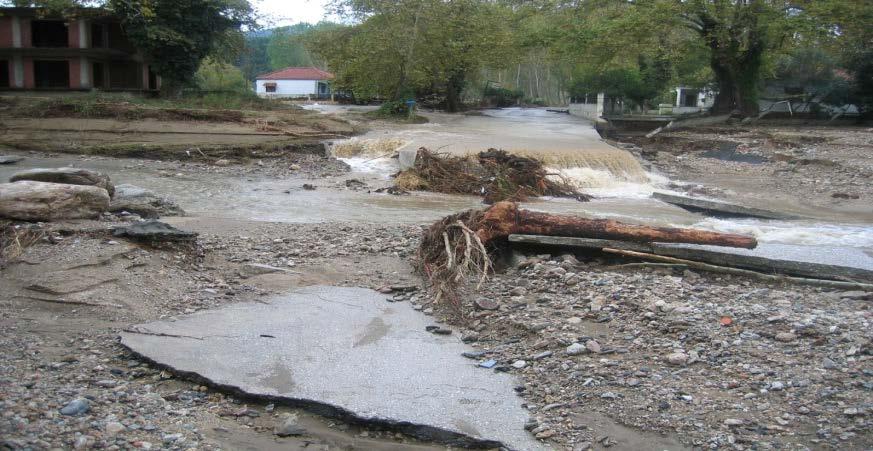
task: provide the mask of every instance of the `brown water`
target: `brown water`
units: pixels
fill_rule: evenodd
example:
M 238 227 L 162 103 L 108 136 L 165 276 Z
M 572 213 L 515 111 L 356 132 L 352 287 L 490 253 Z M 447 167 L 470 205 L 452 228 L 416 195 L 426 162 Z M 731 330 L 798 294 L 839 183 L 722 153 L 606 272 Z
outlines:
M 868 224 L 835 224 L 817 220 L 783 222 L 778 221 L 709 219 L 649 198 L 653 190 L 666 188 L 667 178 L 645 173 L 631 154 L 603 143 L 588 122 L 571 116 L 536 110 L 511 109 L 488 112 L 486 116 L 430 114 L 431 123 L 373 130 L 360 140 L 382 140 L 378 152 L 389 150 L 401 141 L 406 148 L 424 145 L 450 152 L 473 152 L 489 147 L 523 149 L 549 160 L 572 154 L 579 167 L 556 168 L 573 175 L 583 190 L 599 197 L 587 204 L 565 199 L 540 199 L 527 203 L 525 207 L 545 211 L 670 226 L 693 226 L 707 229 L 752 234 L 763 242 L 810 245 L 841 246 L 873 249 L 873 228 Z M 98 170 L 109 174 L 115 183 L 130 183 L 173 197 L 192 216 L 223 219 L 292 222 L 426 223 L 460 210 L 482 207 L 481 199 L 421 192 L 406 197 L 345 189 L 344 180 L 351 178 L 363 179 L 373 189 L 391 185 L 390 174 L 398 169 L 397 159 L 359 156 L 347 159 L 355 170 L 346 176 L 314 181 L 295 177 L 282 179 L 260 176 L 241 176 L 233 173 L 205 174 L 198 168 L 179 164 L 105 158 L 88 158 L 67 155 L 54 158 L 30 158 L 16 165 L 0 166 L 0 181 L 21 169 L 70 165 Z M 315 183 L 319 187 L 314 191 L 302 190 L 303 183 Z
M 395 153 L 410 155 L 422 147 L 439 152 L 457 155 L 468 155 L 492 148 L 499 148 L 515 154 L 538 158 L 554 169 L 587 168 L 587 172 L 574 172 L 563 174 L 577 180 L 580 186 L 597 188 L 613 186 L 617 182 L 649 183 L 649 178 L 637 160 L 629 153 L 606 144 L 594 129 L 591 123 L 573 116 L 548 112 L 544 109 L 507 108 L 496 110 L 487 110 L 480 115 L 452 115 L 440 113 L 424 113 L 430 122 L 425 124 L 405 125 L 392 125 L 388 128 L 377 128 L 360 137 L 334 143 L 334 154 L 340 157 L 356 157 L 349 162 L 363 169 L 379 169 L 378 158 Z

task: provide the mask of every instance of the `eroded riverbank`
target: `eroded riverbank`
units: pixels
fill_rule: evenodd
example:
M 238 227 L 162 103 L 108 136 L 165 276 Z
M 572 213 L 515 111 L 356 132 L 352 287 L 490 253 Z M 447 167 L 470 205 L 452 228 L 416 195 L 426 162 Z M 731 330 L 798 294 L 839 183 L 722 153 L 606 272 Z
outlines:
M 245 446 L 255 448 L 444 449 L 394 433 L 317 418 L 302 412 L 226 394 L 160 370 L 133 357 L 116 342 L 117 333 L 135 323 L 178 318 L 238 302 L 259 302 L 306 285 L 334 285 L 380 289 L 418 285 L 411 263 L 423 225 L 445 214 L 480 205 L 480 199 L 420 194 L 394 196 L 372 192 L 391 183 L 382 173 L 352 171 L 330 158 L 251 161 L 246 165 L 72 157 L 25 153 L 19 168 L 0 167 L 2 177 L 23 167 L 76 165 L 106 171 L 118 182 L 134 183 L 175 198 L 190 216 L 165 219 L 182 228 L 200 233 L 200 251 L 135 247 L 106 233 L 109 225 L 125 221 L 123 217 L 59 224 L 0 274 L 2 287 L 3 433 L 12 447 L 79 447 L 236 449 Z M 871 338 L 869 294 L 766 284 L 732 276 L 716 276 L 673 268 L 639 269 L 598 255 L 554 253 L 515 260 L 470 297 L 495 300 L 496 310 L 472 310 L 464 321 L 453 319 L 421 291 L 400 291 L 389 295 L 438 320 L 484 353 L 470 360 L 470 366 L 493 359 L 497 368 L 521 379 L 518 391 L 534 421 L 527 425 L 533 435 L 555 449 L 635 449 L 655 442 L 659 448 L 711 447 L 804 449 L 815 448 L 845 449 L 870 447 Z M 587 204 L 562 200 L 534 200 L 527 207 L 667 225 L 695 225 L 711 220 L 641 196 L 609 195 Z M 302 437 L 280 438 L 273 432 L 294 414 L 305 431 Z M 75 398 L 89 399 L 90 411 L 71 418 L 57 412 Z M 747 227 L 771 226 L 770 232 L 796 229 L 797 223 L 754 222 Z M 816 222 L 810 222 L 804 239 L 816 239 Z M 848 236 L 845 230 L 835 229 L 834 238 Z

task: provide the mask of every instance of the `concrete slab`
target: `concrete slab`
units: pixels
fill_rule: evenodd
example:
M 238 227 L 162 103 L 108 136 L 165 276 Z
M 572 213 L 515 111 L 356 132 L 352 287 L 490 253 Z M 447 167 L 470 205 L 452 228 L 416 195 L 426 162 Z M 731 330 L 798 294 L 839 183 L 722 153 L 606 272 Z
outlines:
M 724 266 L 744 268 L 769 273 L 776 273 L 813 278 L 873 282 L 873 254 L 860 248 L 794 245 L 771 243 L 759 243 L 755 249 L 744 249 L 714 246 L 685 244 L 654 243 L 646 244 L 586 238 L 560 237 L 532 235 L 510 235 L 509 241 L 517 244 L 560 246 L 594 249 L 601 249 L 605 247 L 652 253 L 660 255 L 698 261 Z
M 651 196 L 655 199 L 684 208 L 690 211 L 708 213 L 709 215 L 723 217 L 745 217 L 771 219 L 798 219 L 798 217 L 784 213 L 733 204 L 722 202 L 676 195 L 658 192 L 654 192 Z
M 529 417 L 513 389 L 518 383 L 512 375 L 476 368 L 476 362 L 462 357 L 460 353 L 472 350 L 455 335 L 441 336 L 424 331 L 433 322 L 406 303 L 388 303 L 385 296 L 369 289 L 315 286 L 274 298 L 265 304 L 246 303 L 194 314 L 175 321 L 160 321 L 133 327 L 121 335 L 122 344 L 141 356 L 183 374 L 202 377 L 216 386 L 255 397 L 307 408 L 318 413 L 354 422 L 390 427 L 423 439 L 464 446 L 503 446 L 519 450 L 548 449 L 522 428 Z
M 658 243 L 655 247 L 655 253 L 680 258 L 699 260 L 719 265 L 744 267 L 765 272 L 775 272 L 805 277 L 866 282 L 873 282 L 873 255 L 863 249 L 846 247 L 810 246 L 773 243 L 761 243 L 754 249 L 750 250 L 724 247 Z

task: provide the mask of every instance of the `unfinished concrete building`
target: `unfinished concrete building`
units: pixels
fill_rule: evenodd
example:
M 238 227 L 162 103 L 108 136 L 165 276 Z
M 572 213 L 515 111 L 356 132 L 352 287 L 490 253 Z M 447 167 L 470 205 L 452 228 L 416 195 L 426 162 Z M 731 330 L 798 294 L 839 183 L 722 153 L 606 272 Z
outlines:
M 94 8 L 77 9 L 67 17 L 61 17 L 36 8 L 0 8 L 0 90 L 87 90 L 152 91 L 160 89 L 161 78 L 151 70 L 148 63 L 127 38 L 118 19 L 105 10 Z

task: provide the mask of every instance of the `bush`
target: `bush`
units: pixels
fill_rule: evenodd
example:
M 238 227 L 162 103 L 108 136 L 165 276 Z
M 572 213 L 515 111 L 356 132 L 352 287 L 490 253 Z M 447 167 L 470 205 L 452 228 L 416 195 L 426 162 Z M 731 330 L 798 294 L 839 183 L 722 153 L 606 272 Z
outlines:
M 487 103 L 487 104 L 499 107 L 506 107 L 516 105 L 523 96 L 523 92 L 519 90 L 514 91 L 504 88 L 489 86 L 483 91 L 483 96 Z
M 405 102 L 405 101 L 396 100 L 394 101 L 385 101 L 377 110 L 366 113 L 366 116 L 379 119 L 401 120 L 416 123 L 427 123 L 427 118 L 417 115 L 411 118 L 409 116 L 409 110 Z

